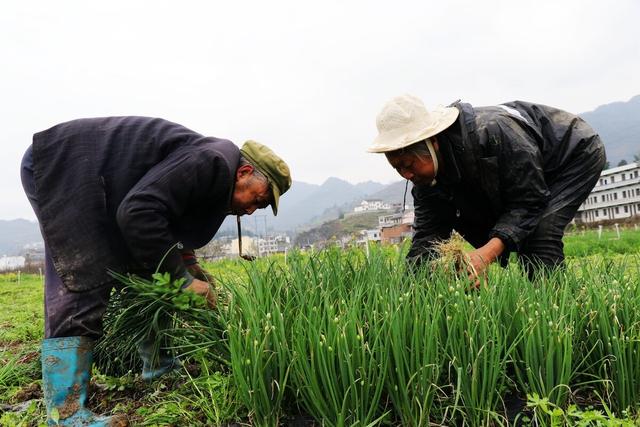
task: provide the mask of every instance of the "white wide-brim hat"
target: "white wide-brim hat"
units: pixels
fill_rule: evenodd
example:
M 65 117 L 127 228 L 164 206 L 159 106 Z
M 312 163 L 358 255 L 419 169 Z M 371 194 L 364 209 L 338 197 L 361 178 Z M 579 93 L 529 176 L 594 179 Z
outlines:
M 440 106 L 430 111 L 426 109 L 422 101 L 417 97 L 407 94 L 395 98 L 387 103 L 377 117 L 376 122 L 379 134 L 367 151 L 374 153 L 380 153 L 394 151 L 431 137 L 443 131 L 453 124 L 458 116 L 459 112 L 457 108 Z

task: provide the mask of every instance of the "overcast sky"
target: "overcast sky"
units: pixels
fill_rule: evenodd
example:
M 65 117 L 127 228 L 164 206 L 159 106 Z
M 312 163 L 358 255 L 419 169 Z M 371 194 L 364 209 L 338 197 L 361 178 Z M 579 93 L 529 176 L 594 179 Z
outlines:
M 640 0 L 437 1 L 207 1 L 51 1 L 3 0 L 0 6 L 0 219 L 34 218 L 19 181 L 19 163 L 35 132 L 74 118 L 113 115 L 142 115 L 166 118 L 204 134 L 230 139 L 240 146 L 245 139 L 255 139 L 270 146 L 290 164 L 294 180 L 319 184 L 332 175 L 354 183 L 370 180 L 386 183 L 399 179 L 381 156 L 364 152 L 376 134 L 375 117 L 386 101 L 405 92 L 421 97 L 429 108 L 461 99 L 476 105 L 489 105 L 519 99 L 543 103 L 579 113 L 613 101 L 624 101 L 640 93 Z

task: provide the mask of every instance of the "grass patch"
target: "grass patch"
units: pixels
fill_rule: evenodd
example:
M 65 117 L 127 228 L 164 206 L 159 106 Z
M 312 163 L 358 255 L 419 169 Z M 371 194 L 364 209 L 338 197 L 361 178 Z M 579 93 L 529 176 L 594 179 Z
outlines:
M 573 232 L 566 234 L 563 239 L 565 255 L 569 258 L 576 258 L 596 255 L 600 256 L 609 255 L 623 255 L 636 254 L 640 252 L 640 230 L 630 229 L 620 229 L 620 238 L 615 231 L 606 230 L 599 236 L 597 231 L 589 230 L 590 231 Z
M 11 273 L 0 275 L 0 306 L 8 309 L 0 310 L 0 348 L 5 350 L 12 344 L 22 344 L 41 340 L 43 336 L 44 323 L 43 316 L 43 302 L 44 286 L 39 276 L 26 274 Z
M 511 419 L 506 396 L 516 396 L 525 408 L 519 419 L 531 425 L 631 425 L 637 421 L 640 407 L 640 303 L 639 256 L 612 252 L 608 256 L 569 257 L 568 269 L 532 284 L 515 263 L 506 269 L 490 268 L 486 286 L 471 291 L 465 275 L 456 275 L 455 268 L 430 267 L 416 272 L 406 269 L 404 249 L 372 247 L 370 251 L 332 249 L 311 254 L 294 253 L 250 263 L 236 259 L 206 265 L 230 298 L 215 311 L 205 309 L 197 298 L 186 297 L 166 278 L 152 282 L 132 281 L 118 312 L 107 321 L 108 332 L 118 345 L 101 348 L 107 362 L 135 356 L 135 342 L 151 333 L 161 337 L 161 346 L 181 356 L 186 368 L 173 377 L 149 385 L 139 382 L 137 365 L 129 374 L 96 375 L 99 392 L 92 403 L 99 412 L 125 411 L 137 425 L 219 425 L 240 420 L 256 425 L 274 425 L 296 415 L 311 416 L 326 426 L 367 425 L 504 425 Z M 21 307 L 0 313 L 1 322 L 11 322 L 11 328 L 1 330 L 0 399 L 8 399 L 39 376 L 37 359 L 22 358 L 37 348 L 42 332 L 42 286 L 36 277 L 9 277 L 1 285 L 0 302 L 7 307 Z M 0 414 L 0 424 L 18 424 L 21 414 Z M 568 235 L 567 252 L 578 253 L 578 245 Z M 37 404 L 30 409 L 32 417 L 42 416 L 42 407 Z
M 43 287 L 40 276 L 14 273 L 0 274 L 0 307 L 4 307 L 0 312 L 0 402 L 8 403 L 16 401 L 16 396 L 20 397 L 20 392 L 31 384 L 40 379 L 40 358 L 39 347 L 43 334 L 44 323 L 43 318 Z

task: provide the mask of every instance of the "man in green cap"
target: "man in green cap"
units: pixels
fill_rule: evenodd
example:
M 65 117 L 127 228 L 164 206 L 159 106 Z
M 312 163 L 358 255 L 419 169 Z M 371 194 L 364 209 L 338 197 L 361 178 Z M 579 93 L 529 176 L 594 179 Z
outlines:
M 86 392 L 91 366 L 93 342 L 102 335 L 102 319 L 115 281 L 108 271 L 149 275 L 157 270 L 170 273 L 173 279 L 184 279 L 183 289 L 204 296 L 211 308 L 215 306 L 216 294 L 192 252 L 211 240 L 227 215 L 245 215 L 270 205 L 277 215 L 279 199 L 291 186 L 291 176 L 287 164 L 268 148 L 254 141 L 248 141 L 240 149 L 228 140 L 206 137 L 177 124 L 162 119 L 129 116 L 73 120 L 35 134 L 21 165 L 22 183 L 39 221 L 45 243 L 45 337 L 42 350 L 44 394 L 49 417 L 53 411 L 58 414 L 59 425 L 106 425 L 117 420 L 97 416 L 85 408 Z M 140 342 L 140 353 L 144 361 L 143 378 L 152 379 L 172 369 L 177 361 L 169 357 L 152 362 L 146 359 L 149 343 Z

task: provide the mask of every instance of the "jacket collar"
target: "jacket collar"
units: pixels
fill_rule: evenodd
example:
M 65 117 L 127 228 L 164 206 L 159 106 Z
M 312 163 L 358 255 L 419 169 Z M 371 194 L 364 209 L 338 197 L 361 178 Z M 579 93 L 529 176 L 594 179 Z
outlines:
M 439 143 L 439 150 L 442 162 L 444 165 L 440 178 L 443 181 L 448 184 L 458 184 L 462 179 L 460 164 L 465 148 L 470 146 L 469 143 L 474 145 L 477 141 L 477 137 L 475 121 L 475 114 L 471 105 L 466 103 L 461 103 L 457 101 L 450 106 L 457 107 L 460 112 L 458 118 L 454 124 L 446 130 L 437 136 Z

